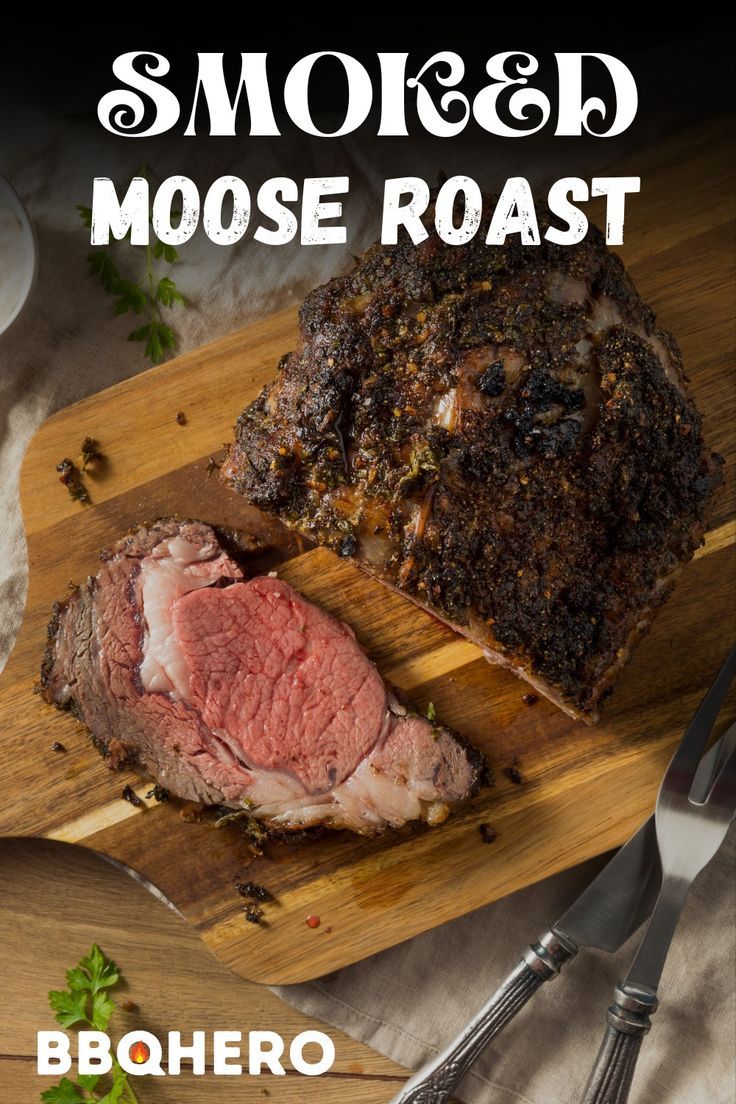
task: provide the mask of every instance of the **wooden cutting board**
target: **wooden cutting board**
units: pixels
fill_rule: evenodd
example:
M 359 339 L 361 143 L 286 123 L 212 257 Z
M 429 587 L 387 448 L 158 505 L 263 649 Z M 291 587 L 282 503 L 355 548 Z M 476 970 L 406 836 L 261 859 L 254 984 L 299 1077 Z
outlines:
M 51 603 L 65 594 L 68 583 L 96 570 L 97 552 L 139 521 L 174 513 L 247 530 L 256 515 L 208 473 L 208 454 L 220 452 L 236 415 L 273 374 L 277 360 L 296 342 L 296 312 L 288 311 L 120 384 L 55 415 L 42 426 L 27 452 L 20 487 L 31 569 L 24 626 L 0 685 L 1 835 L 37 835 L 82 844 L 130 868 L 177 906 L 216 955 L 242 976 L 268 983 L 298 982 L 343 966 L 619 844 L 651 810 L 661 775 L 677 739 L 731 643 L 734 603 L 733 276 L 730 126 L 717 122 L 615 166 L 616 173 L 642 175 L 642 194 L 630 198 L 623 257 L 644 297 L 680 341 L 697 402 L 705 417 L 711 445 L 727 456 L 727 485 L 718 499 L 710 535 L 625 673 L 597 728 L 574 723 L 547 702 L 524 705 L 525 684 L 486 663 L 477 649 L 401 598 L 323 550 L 282 549 L 281 575 L 305 594 L 350 624 L 384 674 L 423 709 L 432 701 L 440 718 L 486 752 L 496 771 L 496 783 L 437 830 L 413 829 L 372 842 L 340 833 L 305 843 L 269 845 L 265 856 L 250 864 L 248 847 L 237 829 L 183 822 L 176 802 L 135 808 L 120 797 L 127 781 L 143 796 L 150 786 L 105 769 L 80 726 L 43 704 L 34 692 Z M 107 461 L 90 485 L 92 505 L 73 503 L 59 483 L 54 465 L 66 455 L 76 456 L 86 435 L 98 439 Z M 266 885 L 276 898 L 260 927 L 245 922 L 234 882 L 245 877 Z M 482 842 L 480 824 L 496 829 L 495 843 Z M 502 772 L 517 765 L 523 780 L 517 785 Z M 304 923 L 310 913 L 322 919 L 314 931 Z M 724 725 L 736 712 L 731 700 L 721 719 Z M 64 743 L 65 753 L 51 751 L 53 741 Z

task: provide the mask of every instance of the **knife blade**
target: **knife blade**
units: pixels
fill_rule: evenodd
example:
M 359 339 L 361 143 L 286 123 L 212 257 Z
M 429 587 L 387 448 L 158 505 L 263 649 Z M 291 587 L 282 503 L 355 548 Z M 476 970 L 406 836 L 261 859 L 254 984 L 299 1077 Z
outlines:
M 652 913 L 661 887 L 662 873 L 656 836 L 655 818 L 653 814 L 619 851 L 553 926 L 552 930 L 568 938 L 578 947 L 587 946 L 611 952 L 616 951 Z M 723 746 L 722 738 L 714 744 L 701 761 L 698 776 L 708 777 Z
M 561 968 L 576 955 L 581 946 L 616 951 L 652 912 L 661 886 L 662 878 L 654 815 L 638 830 L 551 928 L 542 935 L 476 1014 L 444 1050 L 410 1078 L 390 1104 L 443 1104 L 481 1052 L 517 1014 L 544 983 L 559 975 Z M 704 759 L 714 763 L 721 749 L 719 740 Z
M 567 937 L 578 947 L 587 946 L 611 952 L 616 951 L 652 912 L 661 884 L 661 867 L 656 838 L 655 820 L 653 814 L 610 861 L 605 867 L 552 927 L 554 931 Z
M 594 880 L 554 925 L 524 955 L 521 961 L 457 1037 L 437 1056 L 409 1079 L 391 1104 L 424 1104 L 429 1101 L 446 1102 L 452 1090 L 483 1049 L 517 1013 L 544 983 L 557 975 L 564 964 L 575 956 L 581 946 L 593 946 L 608 950 L 616 950 L 653 910 L 662 878 L 653 815 L 616 854 Z

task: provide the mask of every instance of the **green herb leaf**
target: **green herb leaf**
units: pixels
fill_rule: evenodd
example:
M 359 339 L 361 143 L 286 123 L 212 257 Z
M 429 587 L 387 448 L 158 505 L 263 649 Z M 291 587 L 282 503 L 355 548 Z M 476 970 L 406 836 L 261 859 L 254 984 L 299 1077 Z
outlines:
M 70 980 L 73 976 L 78 987 L 83 987 L 94 993 L 101 989 L 108 988 L 116 984 L 119 980 L 119 971 L 115 962 L 107 958 L 97 944 L 93 944 L 88 955 L 82 958 L 76 968 L 67 972 L 67 979 L 71 988 L 75 987 Z M 78 982 L 80 977 L 85 979 L 83 983 Z
M 73 991 L 88 991 L 90 979 L 88 973 L 79 966 L 66 970 L 66 978 L 69 989 Z
M 98 249 L 89 253 L 87 259 L 90 274 L 98 276 L 103 287 L 109 294 L 118 294 L 118 283 L 120 279 L 119 270 L 106 250 Z
M 76 965 L 65 972 L 69 990 L 49 992 L 49 1002 L 63 1028 L 82 1022 L 100 1031 L 106 1031 L 116 1006 L 109 994 L 109 989 L 119 982 L 120 974 L 117 965 L 106 957 L 98 945 L 94 943 L 90 950 Z M 137 1104 L 137 1098 L 118 1062 L 113 1061 L 111 1088 L 101 1099 L 94 1092 L 101 1079 L 98 1075 L 81 1075 L 76 1083 L 64 1077 L 59 1084 L 41 1094 L 43 1104 Z
M 175 347 L 176 341 L 174 333 L 168 326 L 161 322 L 153 321 L 150 327 L 150 336 L 144 351 L 154 364 L 160 363 L 164 358 L 165 350 Z
M 167 325 L 163 323 L 159 323 L 159 330 L 162 341 L 167 349 L 174 349 L 176 346 L 176 336 L 173 330 Z
M 155 296 L 156 300 L 162 303 L 166 306 L 171 307 L 176 303 L 185 304 L 184 298 L 178 290 L 173 280 L 168 277 L 162 277 L 157 286 Z
M 164 358 L 166 350 L 176 348 L 176 337 L 172 329 L 162 322 L 153 320 L 144 326 L 130 333 L 128 337 L 129 341 L 146 341 L 144 354 L 150 358 L 154 364 L 160 363 Z
M 159 259 L 163 258 L 168 263 L 173 264 L 177 262 L 178 258 L 178 252 L 175 247 L 158 239 L 153 246 L 153 254 L 155 258 Z M 172 211 L 172 218 L 176 216 L 176 212 Z
M 116 317 L 127 313 L 148 316 L 148 321 L 129 335 L 127 340 L 144 342 L 144 355 L 156 364 L 162 361 L 168 353 L 176 348 L 177 340 L 173 330 L 164 321 L 162 312 L 164 308 L 172 309 L 176 305 L 187 306 L 173 279 L 166 275 L 159 275 L 157 261 L 175 264 L 179 257 L 175 247 L 155 238 L 145 249 L 146 267 L 137 280 L 122 276 L 111 251 L 116 243 L 112 240 L 109 248 L 94 249 L 87 257 L 89 273 L 98 279 L 106 292 L 114 297 L 113 312 Z M 76 209 L 85 226 L 91 228 L 92 208 L 79 204 Z M 123 240 L 130 242 L 131 232 L 130 227 Z M 149 223 L 153 215 L 149 210 Z
M 145 346 L 144 353 L 151 360 L 154 365 L 160 363 L 164 358 L 164 349 L 158 331 L 158 327 L 155 322 L 151 322 L 149 326 L 149 335 L 148 340 Z
M 113 307 L 114 314 L 119 315 L 131 311 L 136 314 L 140 314 L 148 305 L 149 301 L 146 293 L 140 285 L 128 280 L 120 279 L 114 291 L 119 296 Z
M 85 1104 L 85 1098 L 77 1085 L 67 1078 L 63 1078 L 60 1084 L 42 1093 L 41 1094 L 41 1100 L 46 1104 Z
M 126 1078 L 125 1082 L 119 1081 L 114 1083 L 109 1092 L 103 1097 L 99 1099 L 98 1104 L 118 1104 L 123 1098 L 123 1094 L 128 1086 Z
M 91 229 L 92 213 L 91 207 L 77 204 L 76 208 L 85 226 L 89 229 Z
M 119 1104 L 120 1101 L 126 1100 L 135 1102 L 136 1098 L 130 1085 L 126 1074 L 116 1061 L 113 1067 L 113 1083 L 108 1093 L 99 1100 L 98 1104 Z
M 64 991 L 50 991 L 48 995 L 50 1007 L 56 1014 L 56 1021 L 63 1027 L 68 1027 L 81 1021 L 89 1022 L 87 1014 L 87 992 L 70 992 Z
M 127 341 L 141 341 L 148 340 L 150 333 L 150 328 L 151 324 L 148 323 L 138 329 L 131 332 L 128 336 Z
M 77 1083 L 84 1089 L 90 1092 L 95 1088 L 100 1079 L 100 1075 L 78 1075 Z
M 436 712 L 434 704 L 430 701 L 427 706 L 426 713 L 426 718 L 432 722 L 436 721 Z
M 91 1019 L 94 1029 L 101 1031 L 105 1031 L 116 1006 L 104 990 L 95 993 L 92 1000 L 92 1012 Z

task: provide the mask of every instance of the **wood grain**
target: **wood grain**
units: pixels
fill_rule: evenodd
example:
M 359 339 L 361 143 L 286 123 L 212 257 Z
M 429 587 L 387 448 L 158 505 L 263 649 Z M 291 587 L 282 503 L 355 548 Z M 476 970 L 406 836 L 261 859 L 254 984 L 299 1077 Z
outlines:
M 207 1031 L 207 1040 L 217 1030 L 271 1030 L 280 1033 L 288 1044 L 302 1030 L 326 1030 L 336 1045 L 336 1061 L 326 1076 L 309 1079 L 287 1070 L 286 1077 L 213 1077 L 210 1054 L 206 1074 L 200 1078 L 186 1071 L 177 1078 L 147 1078 L 138 1095 L 147 1104 L 211 1104 L 212 1100 L 290 1104 L 318 1101 L 322 1104 L 383 1104 L 395 1094 L 406 1075 L 401 1067 L 350 1037 L 290 1008 L 265 988 L 235 977 L 209 954 L 185 921 L 111 864 L 85 850 L 42 841 L 0 841 L 0 938 L 3 948 L 0 982 L 5 999 L 0 1004 L 0 1037 L 4 1042 L 0 1061 L 0 1098 L 8 1102 L 35 1101 L 55 1080 L 36 1075 L 36 1031 L 57 1027 L 47 1005 L 47 990 L 63 986 L 64 973 L 96 940 L 121 968 L 126 983 L 113 996 L 137 1004 L 137 1011 L 117 1013 L 112 1025 L 114 1038 L 139 1026 L 165 1039 L 167 1030 L 181 1030 L 184 1040 L 194 1029 Z
M 278 896 L 263 928 L 246 924 L 232 886 L 250 861 L 247 846 L 235 830 L 182 823 L 174 803 L 137 810 L 119 798 L 126 776 L 108 774 L 72 717 L 55 715 L 32 695 L 50 607 L 71 580 L 95 570 L 96 552 L 137 522 L 173 512 L 247 530 L 260 518 L 207 473 L 207 457 L 227 440 L 234 414 L 270 379 L 279 356 L 296 340 L 296 315 L 288 311 L 90 398 L 48 420 L 30 446 L 21 485 L 32 582 L 23 629 L 0 688 L 0 755 L 4 784 L 0 835 L 39 835 L 93 847 L 137 871 L 173 901 L 219 958 L 243 976 L 273 983 L 310 978 L 349 963 L 621 843 L 651 808 L 659 780 L 677 738 L 730 644 L 729 610 L 734 609 L 733 275 L 730 128 L 719 123 L 637 155 L 614 171 L 642 175 L 643 194 L 630 204 L 623 255 L 644 297 L 658 312 L 660 324 L 677 334 L 712 445 L 726 456 L 726 485 L 716 505 L 713 531 L 626 671 L 595 729 L 572 722 L 544 700 L 529 709 L 521 700 L 526 688 L 429 616 L 325 551 L 280 547 L 282 577 L 351 625 L 385 674 L 423 708 L 432 700 L 440 717 L 485 751 L 496 769 L 496 783 L 438 830 L 414 829 L 371 842 L 337 834 L 301 845 L 274 844 L 248 871 Z M 68 500 L 53 468 L 64 455 L 76 453 L 85 435 L 97 437 L 109 460 L 90 486 L 94 504 L 86 509 Z M 478 826 L 490 821 L 499 835 L 492 847 L 482 843 Z M 517 758 L 524 781 L 516 786 L 502 772 Z M 323 918 L 318 930 L 308 931 L 303 920 L 312 912 Z M 49 750 L 54 739 L 68 747 L 63 756 Z M 183 428 L 175 420 L 180 409 L 188 418 Z M 731 701 L 722 722 L 735 712 Z

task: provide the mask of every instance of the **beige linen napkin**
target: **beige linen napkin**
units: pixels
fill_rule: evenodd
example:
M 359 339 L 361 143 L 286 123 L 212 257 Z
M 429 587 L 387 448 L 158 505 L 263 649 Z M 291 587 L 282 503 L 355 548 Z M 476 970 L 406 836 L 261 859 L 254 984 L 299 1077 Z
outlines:
M 25 548 L 16 492 L 21 459 L 32 433 L 49 413 L 147 367 L 137 347 L 126 342 L 131 320 L 112 317 L 110 300 L 86 274 L 87 243 L 73 205 L 88 202 L 93 175 L 110 175 L 122 181 L 138 171 L 141 149 L 104 137 L 93 121 L 21 119 L 15 111 L 9 121 L 0 119 L 0 168 L 25 200 L 39 238 L 40 264 L 37 286 L 23 315 L 0 340 L 0 660 L 6 657 L 19 626 L 26 586 Z M 598 866 L 589 863 L 318 982 L 277 990 L 290 1004 L 338 1026 L 406 1066 L 416 1067 L 454 1035 L 516 961 L 523 947 L 554 920 Z M 400 172 L 390 150 L 307 142 L 290 136 L 288 152 L 276 143 L 243 144 L 156 142 L 154 171 L 161 177 L 181 171 L 204 183 L 227 171 L 258 182 L 272 175 L 318 176 L 351 172 L 351 196 L 346 205 L 349 245 L 310 249 L 294 245 L 273 249 L 248 239 L 233 249 L 219 249 L 198 237 L 183 248 L 175 279 L 191 305 L 173 318 L 184 352 L 291 303 L 350 262 L 348 258 L 377 236 L 382 178 Z M 734 838 L 700 879 L 686 910 L 663 980 L 663 1005 L 644 1048 L 634 1100 L 651 1104 L 734 1104 Z M 613 983 L 626 968 L 630 947 L 614 958 L 587 953 L 568 967 L 567 976 L 546 987 L 479 1063 L 459 1095 L 470 1104 L 571 1104 L 578 1099 L 600 1038 Z M 583 175 L 625 147 L 615 143 L 546 147 L 536 176 L 552 179 L 566 172 Z M 492 174 L 482 148 L 449 151 L 445 168 L 500 181 L 513 172 L 518 151 L 495 145 Z M 401 153 L 413 171 L 432 177 L 443 164 L 436 146 Z M 236 415 L 238 395 L 222 396 Z
M 290 1004 L 335 1025 L 409 1068 L 417 1069 L 452 1039 L 517 963 L 523 950 L 553 923 L 604 864 L 600 858 L 549 879 L 362 962 L 310 983 L 275 989 Z M 736 918 L 736 830 L 732 829 L 718 857 L 700 876 L 692 891 L 665 968 L 660 991 L 661 1005 L 642 1050 L 630 1104 L 732 1104 L 736 1098 L 734 1043 L 736 1039 L 736 979 L 734 925 Z M 530 1003 L 485 1052 L 455 1095 L 468 1104 L 578 1104 L 603 1034 L 614 985 L 625 975 L 636 947 L 635 936 L 615 955 L 583 950 L 554 981 L 542 987 Z

